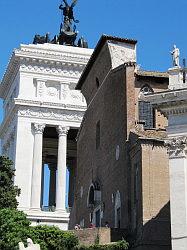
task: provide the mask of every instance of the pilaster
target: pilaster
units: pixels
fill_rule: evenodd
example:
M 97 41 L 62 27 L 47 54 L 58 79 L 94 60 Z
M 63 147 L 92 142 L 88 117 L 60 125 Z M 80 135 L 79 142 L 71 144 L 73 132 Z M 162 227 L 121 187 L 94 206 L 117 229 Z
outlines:
M 171 213 L 171 220 L 172 242 L 172 250 L 183 250 L 187 249 L 187 191 L 186 193 L 187 187 L 187 136 L 179 136 L 177 137 L 173 137 L 166 141 L 166 145 L 168 149 L 169 156 L 170 178 L 170 191 Z

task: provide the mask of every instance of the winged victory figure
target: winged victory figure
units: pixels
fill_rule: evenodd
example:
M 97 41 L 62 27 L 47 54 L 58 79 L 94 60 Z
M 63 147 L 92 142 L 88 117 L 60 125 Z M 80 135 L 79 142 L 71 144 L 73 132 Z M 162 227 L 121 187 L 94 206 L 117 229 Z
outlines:
M 62 4 L 58 7 L 63 11 L 64 21 L 64 27 L 63 27 L 66 31 L 70 31 L 72 28 L 72 26 L 73 22 L 77 23 L 80 21 L 76 20 L 75 20 L 74 16 L 73 9 L 75 6 L 77 2 L 77 0 L 73 0 L 72 4 L 70 5 L 68 4 L 66 0 L 63 0 L 64 4 L 64 5 Z

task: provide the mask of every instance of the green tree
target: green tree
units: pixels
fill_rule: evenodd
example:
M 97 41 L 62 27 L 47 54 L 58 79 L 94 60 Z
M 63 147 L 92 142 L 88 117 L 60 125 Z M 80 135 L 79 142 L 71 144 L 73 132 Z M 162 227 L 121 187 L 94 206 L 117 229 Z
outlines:
M 0 209 L 5 208 L 17 208 L 18 204 L 16 197 L 19 196 L 20 192 L 20 190 L 18 187 L 14 186 L 13 179 L 14 175 L 14 171 L 12 167 L 13 166 L 13 162 L 8 158 L 4 156 L 0 156 Z
M 25 242 L 29 235 L 29 228 L 30 222 L 26 217 L 26 215 L 22 212 L 15 209 L 0 209 L 0 249 L 5 250 L 13 250 L 17 249 L 19 241 L 20 242 Z

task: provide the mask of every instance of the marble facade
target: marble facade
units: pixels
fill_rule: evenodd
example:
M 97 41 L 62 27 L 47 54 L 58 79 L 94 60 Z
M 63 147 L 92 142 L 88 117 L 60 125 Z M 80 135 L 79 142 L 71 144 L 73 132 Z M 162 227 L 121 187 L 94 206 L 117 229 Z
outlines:
M 68 142 L 68 138 L 72 137 L 80 126 L 86 107 L 86 101 L 80 92 L 74 89 L 84 68 L 92 53 L 91 49 L 49 44 L 38 44 L 36 45 L 21 45 L 19 49 L 16 49 L 13 53 L 0 86 L 0 96 L 3 100 L 4 118 L 0 130 L 0 135 L 2 143 L 2 153 L 10 157 L 14 161 L 15 175 L 14 183 L 21 189 L 21 194 L 18 198 L 19 204 L 19 209 L 26 212 L 33 225 L 40 223 L 56 225 L 63 229 L 68 229 L 69 214 L 66 210 L 65 202 L 66 182 L 67 150 L 70 157 L 76 158 L 76 149 L 75 140 Z M 48 164 L 50 171 L 50 185 L 49 206 L 53 207 L 52 211 L 43 211 L 42 206 L 43 198 L 44 164 Z M 68 143 L 73 145 L 68 147 Z

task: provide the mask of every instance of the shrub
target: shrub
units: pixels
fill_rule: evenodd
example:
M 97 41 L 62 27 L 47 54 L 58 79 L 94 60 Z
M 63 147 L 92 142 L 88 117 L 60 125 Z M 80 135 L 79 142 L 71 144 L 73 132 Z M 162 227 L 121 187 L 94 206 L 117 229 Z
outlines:
M 77 250 L 125 250 L 129 248 L 129 244 L 124 240 L 120 241 L 116 243 L 112 243 L 107 245 L 93 245 L 88 247 L 84 246 L 78 246 L 74 248 Z
M 15 209 L 0 209 L 0 249 L 7 250 L 12 250 L 17 249 L 17 246 L 20 241 L 25 242 L 28 237 L 28 230 L 30 223 L 25 214 L 22 212 Z
M 63 231 L 58 228 L 54 226 L 37 226 L 35 227 L 30 227 L 29 233 L 29 237 L 33 240 L 33 242 L 40 244 L 41 250 L 72 250 L 78 243 L 78 238 L 71 232 Z
M 27 238 L 31 238 L 34 243 L 40 244 L 42 250 L 71 250 L 78 244 L 78 240 L 76 236 L 71 232 L 63 231 L 56 227 L 52 226 L 41 226 L 31 227 L 30 222 L 26 217 L 24 213 L 15 209 L 0 209 L 0 249 L 5 250 L 14 250 L 18 249 L 18 243 L 21 242 L 26 243 Z

